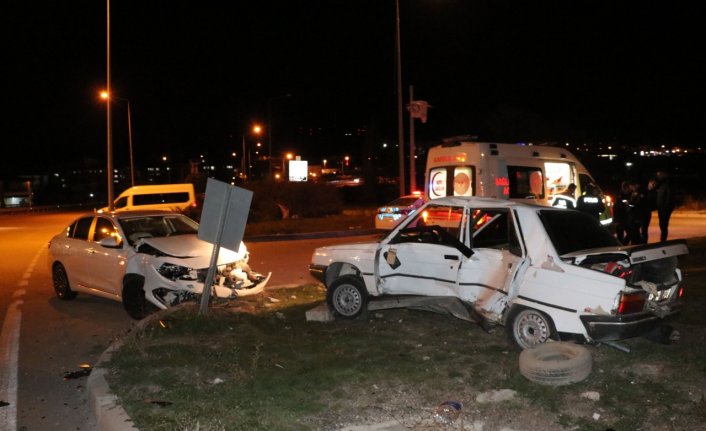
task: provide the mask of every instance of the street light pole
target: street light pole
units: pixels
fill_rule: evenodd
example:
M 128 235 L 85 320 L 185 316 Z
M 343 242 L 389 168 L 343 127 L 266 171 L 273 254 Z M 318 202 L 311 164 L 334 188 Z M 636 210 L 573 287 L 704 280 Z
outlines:
M 107 186 L 108 200 L 108 210 L 113 212 L 114 208 L 113 177 L 112 144 L 111 104 L 108 102 L 106 111 L 107 113 L 107 178 L 108 182 Z M 106 35 L 107 43 L 107 68 L 106 91 L 110 94 L 111 85 L 110 74 L 111 69 L 110 64 L 110 0 L 106 0 L 107 4 L 107 31 Z
M 129 139 L 130 166 L 131 184 L 134 188 L 135 183 L 134 178 L 134 166 L 133 147 L 133 143 L 131 117 L 131 108 L 129 99 L 114 96 L 107 91 L 103 91 L 100 95 L 106 102 L 109 108 L 110 107 L 112 99 L 120 100 L 126 102 L 127 108 L 127 115 Z
M 399 192 L 401 196 L 405 194 L 404 141 L 404 134 L 402 86 L 401 59 L 400 15 L 399 10 L 399 0 L 395 0 L 396 16 L 396 68 L 397 90 L 398 120 L 398 155 L 399 177 Z
M 127 103 L 128 126 L 129 140 L 130 167 L 131 181 L 131 186 L 134 187 L 135 185 L 134 164 L 133 149 L 133 138 L 131 120 L 131 114 L 130 101 L 126 99 Z

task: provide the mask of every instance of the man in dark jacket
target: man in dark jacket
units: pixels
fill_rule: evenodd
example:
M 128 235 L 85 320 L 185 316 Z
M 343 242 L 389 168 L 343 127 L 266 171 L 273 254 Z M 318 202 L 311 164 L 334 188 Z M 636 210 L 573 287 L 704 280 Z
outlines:
M 602 199 L 599 195 L 597 187 L 590 182 L 586 187 L 585 193 L 578 198 L 576 206 L 577 210 L 590 214 L 598 220 L 605 209 L 605 205 Z
M 674 190 L 670 181 L 669 174 L 664 171 L 658 171 L 656 175 L 655 200 L 659 223 L 660 233 L 660 241 L 665 242 L 668 236 L 668 227 L 670 218 L 675 206 L 675 201 Z

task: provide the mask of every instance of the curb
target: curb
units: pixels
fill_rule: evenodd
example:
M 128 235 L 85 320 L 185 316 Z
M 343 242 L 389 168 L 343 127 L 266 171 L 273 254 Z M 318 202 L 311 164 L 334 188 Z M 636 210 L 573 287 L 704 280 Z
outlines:
M 105 377 L 107 369 L 100 367 L 100 364 L 107 362 L 115 351 L 119 349 L 122 344 L 121 339 L 112 343 L 108 348 L 100 357 L 96 365 L 92 370 L 87 381 L 89 408 L 93 411 L 99 431 L 140 431 L 132 423 L 132 421 L 119 402 L 119 398 L 111 392 L 107 381 Z

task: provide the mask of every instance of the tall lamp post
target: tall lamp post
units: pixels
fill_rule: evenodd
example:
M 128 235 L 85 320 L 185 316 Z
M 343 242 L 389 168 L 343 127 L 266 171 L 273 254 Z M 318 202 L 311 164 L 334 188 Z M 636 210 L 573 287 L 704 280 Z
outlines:
M 133 147 L 133 139 L 131 119 L 131 109 L 130 100 L 112 95 L 108 91 L 104 91 L 100 93 L 100 97 L 108 102 L 108 105 L 110 105 L 110 100 L 114 99 L 122 101 L 126 103 L 127 107 L 127 113 L 129 146 L 130 164 L 131 186 L 135 186 L 134 164 Z
M 111 104 L 107 102 L 107 174 L 108 182 L 107 186 L 108 198 L 108 211 L 113 211 L 114 209 L 113 175 L 112 146 L 112 134 L 111 111 Z M 107 13 L 106 17 L 107 21 L 106 39 L 107 43 L 107 63 L 106 90 L 110 95 L 111 87 L 110 46 L 110 0 L 106 0 L 107 4 Z
M 243 153 L 241 157 L 241 170 L 245 180 L 250 180 L 251 170 L 250 150 L 248 146 L 246 151 L 246 135 L 245 132 L 242 136 L 242 151 Z M 262 132 L 262 128 L 259 124 L 255 124 L 250 131 L 258 137 Z M 246 173 L 246 167 L 248 172 Z
M 405 195 L 404 140 L 403 106 L 402 85 L 401 60 L 401 48 L 400 25 L 399 0 L 395 0 L 396 22 L 396 70 L 397 92 L 398 118 L 398 154 L 399 176 L 399 190 L 400 196 Z

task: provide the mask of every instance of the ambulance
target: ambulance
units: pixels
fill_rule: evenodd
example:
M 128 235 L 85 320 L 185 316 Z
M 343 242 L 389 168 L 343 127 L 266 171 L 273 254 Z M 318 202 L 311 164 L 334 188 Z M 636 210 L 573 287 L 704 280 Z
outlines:
M 600 223 L 606 226 L 612 224 L 612 198 L 601 191 L 598 185 L 584 165 L 570 152 L 565 148 L 541 145 L 479 142 L 469 137 L 456 137 L 447 139 L 442 144 L 429 148 L 425 173 L 425 195 L 428 200 L 449 196 L 477 196 L 534 202 L 541 205 L 552 206 L 567 199 L 566 192 L 570 184 L 575 184 L 576 190 L 568 199 L 573 202 L 586 192 L 590 184 L 594 184 L 598 191 L 597 198 L 603 201 L 606 210 L 600 215 Z

